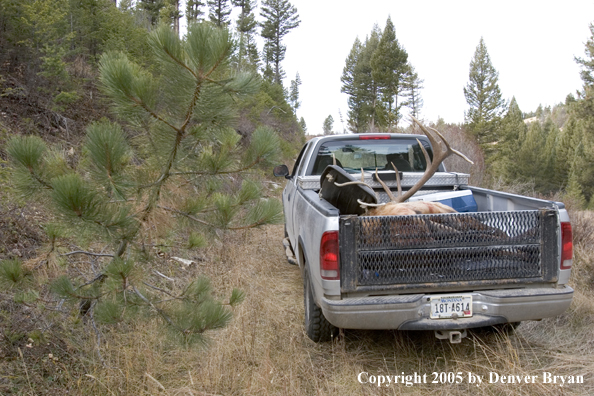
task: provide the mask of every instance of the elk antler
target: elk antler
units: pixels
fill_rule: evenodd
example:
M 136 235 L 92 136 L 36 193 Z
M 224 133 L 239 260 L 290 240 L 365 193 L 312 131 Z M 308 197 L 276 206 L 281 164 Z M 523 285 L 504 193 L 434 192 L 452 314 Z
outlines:
M 474 164 L 470 159 L 460 152 L 452 148 L 440 132 L 433 128 L 428 127 L 441 139 L 438 141 L 425 126 L 423 126 L 415 117 L 410 116 L 413 121 L 418 125 L 429 140 L 433 148 L 433 162 L 430 158 L 422 143 L 417 140 L 422 151 L 425 157 L 427 166 L 425 172 L 419 181 L 405 193 L 393 198 L 392 193 L 388 194 L 394 203 L 400 203 L 404 202 L 414 195 L 435 173 L 442 162 L 449 156 L 453 154 L 458 155 L 469 163 Z M 399 186 L 400 182 L 397 168 L 392 164 L 396 173 L 397 183 Z M 380 182 L 385 191 L 390 189 L 384 184 L 386 183 Z
M 407 191 L 403 195 L 401 187 L 401 182 L 398 169 L 392 162 L 391 164 L 395 172 L 398 196 L 394 196 L 391 190 L 380 178 L 376 168 L 375 174 L 378 182 L 379 182 L 390 199 L 390 203 L 372 204 L 357 200 L 362 207 L 369 207 L 373 208 L 369 215 L 377 215 L 382 211 L 388 213 L 383 208 L 392 211 L 396 206 L 405 211 L 413 212 L 402 214 L 426 213 L 448 213 L 454 210 L 440 203 L 404 203 L 425 185 L 430 178 L 434 175 L 442 162 L 448 157 L 453 154 L 457 155 L 468 162 L 474 164 L 470 159 L 460 152 L 452 148 L 442 134 L 435 129 L 430 127 L 428 129 L 419 122 L 415 117 L 411 116 L 412 121 L 418 125 L 429 140 L 433 148 L 433 162 L 430 158 L 422 143 L 417 138 L 417 141 L 426 161 L 426 170 L 420 179 Z M 364 185 L 371 188 L 364 180 L 364 170 L 361 168 L 361 181 L 353 181 L 340 184 L 335 182 L 334 183 L 337 187 L 341 187 L 354 184 Z M 429 129 L 438 135 L 439 141 L 433 136 Z M 418 207 L 423 205 L 427 207 Z

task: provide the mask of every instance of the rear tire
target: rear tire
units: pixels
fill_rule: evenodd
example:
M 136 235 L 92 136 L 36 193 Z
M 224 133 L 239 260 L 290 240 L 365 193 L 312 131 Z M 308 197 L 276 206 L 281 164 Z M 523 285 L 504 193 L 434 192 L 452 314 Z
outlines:
M 313 342 L 327 342 L 332 340 L 332 338 L 338 334 L 338 328 L 332 325 L 324 316 L 321 308 L 316 305 L 313 295 L 312 286 L 307 269 L 304 274 L 304 297 L 305 319 L 305 329 L 308 336 Z

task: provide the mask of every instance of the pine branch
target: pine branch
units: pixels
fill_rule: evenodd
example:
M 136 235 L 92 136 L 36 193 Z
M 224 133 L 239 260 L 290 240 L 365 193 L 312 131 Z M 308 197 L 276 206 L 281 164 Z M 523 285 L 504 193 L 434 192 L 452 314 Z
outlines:
M 147 283 L 143 281 L 143 284 L 153 289 L 163 293 L 171 297 L 176 300 L 183 300 L 185 299 L 179 296 L 176 296 L 165 290 L 153 285 Z
M 224 230 L 229 230 L 234 231 L 243 230 L 256 227 L 267 224 L 267 219 L 260 220 L 248 225 L 232 227 L 220 227 L 216 225 L 197 218 L 196 217 L 182 211 L 172 208 L 166 207 L 161 205 L 157 205 L 158 208 L 178 214 L 179 214 L 191 220 L 200 224 L 208 226 L 214 228 Z
M 260 157 L 249 164 L 243 167 L 237 169 L 225 171 L 209 172 L 194 171 L 180 172 L 171 172 L 171 175 L 215 175 L 232 174 L 244 172 L 254 167 L 260 163 L 264 161 L 264 158 Z
M 185 132 L 185 130 L 191 120 L 198 99 L 200 95 L 202 86 L 202 82 L 200 78 L 197 78 L 197 82 L 196 87 L 194 91 L 193 96 L 187 111 L 185 120 L 180 129 L 181 130 Z
M 136 104 L 141 107 L 152 117 L 156 120 L 161 122 L 169 127 L 179 133 L 179 129 L 170 123 L 148 107 L 143 101 L 131 95 L 126 95 L 127 98 Z
M 106 363 L 104 360 L 100 350 L 101 340 L 101 333 L 97 327 L 95 322 L 94 315 L 94 308 L 96 304 L 96 302 L 94 302 L 91 307 L 89 311 L 89 314 L 91 321 L 92 326 L 96 335 L 97 341 L 97 345 L 96 350 L 99 358 L 104 368 L 110 368 Z
M 163 47 L 162 49 L 166 55 L 167 55 L 177 64 L 189 72 L 197 79 L 200 77 L 190 68 L 183 62 L 172 54 L 169 50 Z
M 134 286 L 132 287 L 136 295 L 140 297 L 143 301 L 149 305 L 165 320 L 173 327 L 175 328 L 182 333 L 184 333 L 183 329 L 180 328 L 174 323 L 170 317 L 166 315 L 164 311 L 157 307 L 149 300 L 139 292 L 137 288 Z
M 84 251 L 73 251 L 66 253 L 60 255 L 63 256 L 68 256 L 76 254 L 85 254 L 90 256 L 101 257 L 116 257 L 112 254 L 103 254 L 95 253 Z
M 181 215 L 191 220 L 201 224 L 204 225 L 215 228 L 220 228 L 210 223 L 203 220 L 201 220 L 193 216 L 188 213 L 183 212 L 176 209 L 160 205 L 156 205 L 158 208 Z

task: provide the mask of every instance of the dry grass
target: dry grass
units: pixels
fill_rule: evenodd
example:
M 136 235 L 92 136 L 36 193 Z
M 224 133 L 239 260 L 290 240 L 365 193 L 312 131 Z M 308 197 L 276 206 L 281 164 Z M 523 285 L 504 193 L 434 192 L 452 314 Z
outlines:
M 283 226 L 271 226 L 226 237 L 224 244 L 213 246 L 206 252 L 207 260 L 189 269 L 170 268 L 167 274 L 174 277 L 209 275 L 220 295 L 227 295 L 234 286 L 246 291 L 246 301 L 235 309 L 234 319 L 228 328 L 212 333 L 209 348 L 180 348 L 164 337 L 158 322 L 145 322 L 104 330 L 101 347 L 102 364 L 96 352 L 96 339 L 92 333 L 85 337 L 61 333 L 62 344 L 50 342 L 48 346 L 19 347 L 24 355 L 4 353 L 11 361 L 0 364 L 1 384 L 11 383 L 0 388 L 5 394 L 60 394 L 56 389 L 68 390 L 70 395 L 354 395 L 431 394 L 444 395 L 594 395 L 594 304 L 591 285 L 585 278 L 590 274 L 593 239 L 589 214 L 579 213 L 573 216 L 577 244 L 573 284 L 577 287 L 574 302 L 568 312 L 556 318 L 523 324 L 509 335 L 495 332 L 471 332 L 461 344 L 454 345 L 435 339 L 432 332 L 346 331 L 331 343 L 317 345 L 308 339 L 303 329 L 302 281 L 297 267 L 287 264 L 281 244 Z M 356 377 L 363 372 L 373 375 L 426 375 L 426 382 L 409 386 L 398 384 L 379 387 L 373 384 L 360 384 Z M 508 384 L 488 383 L 490 373 L 501 375 L 536 376 L 536 383 Z M 557 376 L 584 375 L 584 384 L 542 384 L 545 371 Z M 462 373 L 461 384 L 432 384 L 434 373 Z M 469 373 L 483 377 L 481 386 L 469 383 Z M 49 374 L 59 379 L 59 386 L 47 378 Z M 48 359 L 49 352 L 60 356 L 61 360 Z

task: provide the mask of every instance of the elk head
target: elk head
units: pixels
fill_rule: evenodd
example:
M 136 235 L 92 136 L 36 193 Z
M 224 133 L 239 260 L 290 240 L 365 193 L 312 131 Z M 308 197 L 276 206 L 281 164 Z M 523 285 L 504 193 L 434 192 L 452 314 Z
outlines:
M 368 204 L 360 202 L 360 204 L 370 208 L 365 215 L 370 216 L 390 216 L 401 215 L 424 214 L 455 213 L 456 211 L 450 207 L 436 202 L 405 202 L 424 186 L 427 182 L 436 172 L 440 164 L 449 156 L 453 154 L 457 155 L 472 164 L 474 163 L 460 152 L 452 148 L 440 132 L 432 128 L 427 128 L 420 123 L 417 119 L 411 116 L 411 119 L 418 125 L 429 140 L 433 148 L 433 162 L 430 158 L 427 152 L 421 142 L 417 140 L 427 163 L 425 172 L 419 181 L 405 193 L 402 193 L 401 184 L 398 170 L 396 166 L 392 163 L 396 176 L 398 196 L 394 196 L 389 188 L 379 177 L 376 168 L 376 177 L 379 182 L 390 199 L 389 203 L 376 205 L 372 204 Z M 433 134 L 434 132 L 440 140 L 438 141 Z

